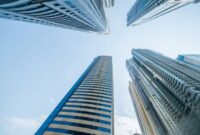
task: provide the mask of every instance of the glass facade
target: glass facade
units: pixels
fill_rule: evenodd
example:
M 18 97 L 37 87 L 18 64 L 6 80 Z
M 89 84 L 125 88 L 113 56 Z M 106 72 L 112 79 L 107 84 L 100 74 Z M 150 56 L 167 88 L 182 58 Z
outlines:
M 127 26 L 133 25 L 132 26 L 141 24 L 152 20 L 170 12 L 182 7 L 190 3 L 196 3 L 199 1 L 191 0 L 137 0 L 133 6 L 130 10 L 128 14 L 127 21 Z
M 65 28 L 73 29 L 82 31 L 99 32 L 103 32 L 107 31 L 108 26 L 107 25 L 107 21 L 104 8 L 105 6 L 104 1 L 100 0 L 90 1 L 92 0 L 50 0 L 52 1 L 46 0 L 10 0 L 8 1 L 4 1 L 0 2 L 0 17 L 17 20 L 36 23 L 43 24 L 51 26 L 55 26 Z M 114 1 L 113 3 L 111 0 L 105 0 L 110 4 L 106 7 L 110 7 L 113 6 Z
M 195 69 L 192 70 L 199 70 L 200 72 L 200 54 L 188 54 L 184 55 L 179 55 L 177 59 L 178 61 L 183 62 L 182 65 L 184 63 L 188 65 L 188 66 L 192 66 L 190 67 Z
M 181 63 L 176 60 L 169 58 L 159 53 L 150 50 L 140 49 L 133 49 L 132 53 L 133 57 L 126 62 L 129 73 L 133 81 L 130 91 L 136 110 L 139 122 L 144 135 L 158 134 L 161 135 L 197 135 L 200 131 L 199 126 L 200 128 L 200 72 L 190 67 L 185 64 Z
M 112 58 L 109 56 L 98 56 L 94 61 L 75 84 L 69 92 L 55 109 L 52 113 L 47 119 L 36 133 L 36 135 L 42 135 L 40 134 L 51 135 L 67 134 L 82 135 L 89 135 L 93 134 L 100 135 L 109 135 L 114 134 L 113 127 L 114 127 L 113 120 L 113 94 L 112 63 Z

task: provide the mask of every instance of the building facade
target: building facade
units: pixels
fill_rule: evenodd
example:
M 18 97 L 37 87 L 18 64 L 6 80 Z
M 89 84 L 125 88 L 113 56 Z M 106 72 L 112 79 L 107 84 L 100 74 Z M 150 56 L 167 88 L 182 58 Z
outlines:
M 114 0 L 104 0 L 104 2 L 105 6 L 109 8 L 114 6 Z
M 128 13 L 127 18 L 127 26 L 133 25 L 132 26 L 141 24 L 152 20 L 170 12 L 182 7 L 191 3 L 196 3 L 200 1 L 198 0 L 137 0 Z
M 126 61 L 127 68 L 132 79 L 133 83 L 130 87 L 131 94 L 141 128 L 144 135 L 158 134 L 159 135 L 196 135 L 200 133 L 200 72 L 196 70 L 185 64 L 181 63 L 176 60 L 167 57 L 159 53 L 150 50 L 140 49 L 133 49 L 132 51 L 133 57 Z
M 112 57 L 108 56 L 100 56 L 95 58 L 91 65 L 87 69 L 80 78 L 74 85 L 64 98 L 61 101 L 50 115 L 37 131 L 35 135 L 59 135 L 63 134 L 84 135 L 114 135 L 114 124 L 113 93 Z
M 131 82 L 129 82 L 129 90 L 133 103 L 137 118 L 139 122 L 140 127 L 141 131 L 142 129 L 143 135 L 159 135 L 159 132 L 156 130 L 158 129 L 153 123 L 150 117 L 149 116 L 148 112 L 142 102 L 141 97 L 140 99 L 139 94 L 136 89 L 134 84 Z
M 186 55 L 179 55 L 177 58 L 177 60 L 186 64 L 193 66 L 193 67 L 198 69 L 198 67 L 200 71 L 200 54 L 188 54 Z
M 113 0 L 1 0 L 0 3 L 0 17 L 17 20 L 36 23 L 43 24 L 51 26 L 55 26 L 65 28 L 73 29 L 82 31 L 86 31 L 102 33 L 107 31 L 108 28 L 107 19 L 105 12 L 105 7 L 111 7 L 115 4 Z

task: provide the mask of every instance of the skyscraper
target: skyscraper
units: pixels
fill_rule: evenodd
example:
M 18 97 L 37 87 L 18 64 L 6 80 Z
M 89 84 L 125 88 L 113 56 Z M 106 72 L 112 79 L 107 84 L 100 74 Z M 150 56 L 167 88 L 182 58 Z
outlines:
M 132 26 L 141 24 L 152 20 L 163 15 L 175 10 L 191 3 L 196 3 L 200 1 L 200 0 L 137 0 L 133 6 L 130 10 L 128 14 L 127 21 L 127 26 L 133 25 Z
M 51 135 L 69 134 L 80 135 L 89 135 L 93 134 L 100 135 L 114 135 L 114 125 L 113 120 L 114 122 L 113 101 L 113 89 L 112 66 L 112 58 L 109 56 L 100 56 L 95 58 L 91 65 L 87 69 L 66 95 L 57 106 L 47 119 L 42 125 L 36 133 L 36 135 L 42 135 L 40 134 Z
M 150 50 L 140 49 L 133 49 L 132 51 L 133 57 L 126 61 L 127 68 L 132 79 L 133 83 L 130 87 L 131 94 L 137 114 L 140 125 L 144 135 L 150 135 L 155 132 L 160 135 L 196 135 L 200 133 L 200 72 L 190 67 L 185 64 L 181 63 L 176 60 L 169 58 L 159 53 Z
M 1 0 L 0 3 L 0 17 L 23 21 L 36 23 L 43 24 L 51 26 L 57 26 L 59 27 L 72 29 L 84 31 L 98 32 L 103 33 L 101 32 L 106 32 L 108 27 L 107 22 L 107 18 L 105 14 L 105 10 L 104 7 L 110 7 L 114 5 L 114 1 L 112 0 Z
M 199 68 L 200 71 L 200 54 L 186 54 L 184 55 L 179 55 L 177 59 L 179 61 L 192 66 L 196 68 Z
M 159 131 L 156 131 L 160 128 L 158 127 L 156 127 L 156 124 L 155 126 L 149 116 L 148 111 L 147 111 L 145 106 L 143 104 L 141 100 L 143 100 L 139 97 L 139 93 L 137 93 L 135 86 L 132 82 L 129 82 L 129 90 L 133 103 L 137 118 L 140 122 L 139 121 L 140 127 L 144 135 L 159 135 Z

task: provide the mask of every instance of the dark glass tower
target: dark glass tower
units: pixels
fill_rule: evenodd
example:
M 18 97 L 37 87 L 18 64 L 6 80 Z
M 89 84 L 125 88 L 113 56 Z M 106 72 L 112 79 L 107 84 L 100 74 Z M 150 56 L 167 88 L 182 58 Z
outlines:
M 133 49 L 132 51 L 133 57 L 126 62 L 129 73 L 132 79 L 133 83 L 131 90 L 134 104 L 137 113 L 139 112 L 139 121 L 144 135 L 151 135 L 146 132 L 147 128 L 144 123 L 150 123 L 148 129 L 153 129 L 152 132 L 155 132 L 160 135 L 198 135 L 200 132 L 200 72 L 183 63 L 179 62 L 176 60 L 167 57 L 159 53 L 150 50 L 138 49 Z M 147 118 L 143 119 L 144 115 Z
M 76 135 L 92 135 L 90 134 L 99 135 L 114 135 L 114 126 L 113 119 L 114 121 L 113 102 L 113 91 L 112 58 L 109 56 L 100 56 L 95 58 L 93 62 L 74 85 L 71 89 L 54 110 L 47 119 L 42 125 L 36 133 L 36 135 L 42 135 L 40 134 L 51 135 L 71 134 Z
M 0 17 L 17 20 L 36 23 L 43 24 L 51 26 L 55 26 L 65 28 L 73 29 L 82 31 L 86 31 L 102 33 L 107 31 L 108 29 L 107 18 L 105 12 L 105 7 L 112 7 L 114 4 L 114 0 L 0 0 Z
M 132 25 L 132 26 L 144 23 L 152 20 L 170 12 L 182 7 L 191 3 L 196 3 L 200 1 L 198 0 L 137 0 L 133 6 L 130 10 L 128 14 L 127 20 L 127 24 L 128 26 Z

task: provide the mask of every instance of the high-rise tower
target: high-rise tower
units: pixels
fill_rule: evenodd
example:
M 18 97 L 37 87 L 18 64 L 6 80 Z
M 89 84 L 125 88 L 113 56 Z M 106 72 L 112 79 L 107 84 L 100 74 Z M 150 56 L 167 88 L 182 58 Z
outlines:
M 142 131 L 144 135 L 159 135 L 159 132 L 157 131 L 157 127 L 155 126 L 150 118 L 147 110 L 146 109 L 146 108 L 142 102 L 142 100 L 139 95 L 139 94 L 136 89 L 132 82 L 129 82 L 129 90 L 133 103 L 137 118 L 139 120 L 139 124 Z
M 109 56 L 100 56 L 95 58 L 91 65 L 87 69 L 67 94 L 61 101 L 47 119 L 42 125 L 36 133 L 36 135 L 43 135 L 41 134 L 50 135 L 72 134 L 75 135 L 92 135 L 90 134 L 99 135 L 114 135 L 114 125 L 113 120 L 114 122 L 113 101 L 113 89 L 112 66 L 112 58 Z
M 137 0 L 133 6 L 130 10 L 127 16 L 127 24 L 128 26 L 132 25 L 132 26 L 144 23 L 168 13 L 182 7 L 191 3 L 196 3 L 200 1 L 200 0 Z
M 103 33 L 101 32 L 106 32 L 108 27 L 107 22 L 107 18 L 105 14 L 105 8 L 103 7 L 110 7 L 114 5 L 114 1 L 112 0 L 1 0 L 0 3 L 0 17 L 30 22 L 48 25 L 51 26 L 55 26 L 72 29 L 84 31 L 98 32 Z
M 133 100 L 136 110 L 139 122 L 144 135 L 150 135 L 154 134 L 165 135 L 196 135 L 200 133 L 200 72 L 199 70 L 195 70 L 186 64 L 179 62 L 176 60 L 167 57 L 159 53 L 150 50 L 136 49 L 132 50 L 133 57 L 126 62 L 129 73 L 132 79 L 133 83 L 130 87 L 131 96 Z

